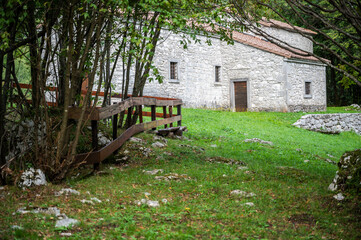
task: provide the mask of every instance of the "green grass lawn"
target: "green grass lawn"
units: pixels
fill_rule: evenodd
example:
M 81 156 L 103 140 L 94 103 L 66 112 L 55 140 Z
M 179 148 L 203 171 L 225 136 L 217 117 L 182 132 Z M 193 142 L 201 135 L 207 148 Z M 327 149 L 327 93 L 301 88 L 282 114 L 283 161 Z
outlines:
M 337 161 L 344 152 L 361 147 L 361 137 L 352 132 L 330 135 L 299 129 L 291 125 L 305 113 L 239 113 L 205 110 L 183 109 L 183 123 L 190 131 L 185 133 L 186 139 L 168 139 L 168 146 L 162 149 L 152 148 L 153 134 L 145 133 L 136 136 L 147 140 L 142 144 L 128 143 L 120 150 L 120 154 L 126 150 L 130 152 L 130 160 L 126 165 L 102 164 L 102 174 L 86 177 L 70 178 L 61 185 L 50 185 L 30 190 L 21 190 L 15 187 L 6 186 L 5 190 L 0 190 L 0 239 L 53 239 L 62 238 L 61 233 L 72 233 L 68 238 L 79 239 L 282 239 L 361 239 L 361 207 L 359 199 L 346 194 L 346 200 L 339 202 L 333 198 L 334 193 L 328 191 L 327 187 L 331 183 L 337 169 L 335 165 L 328 163 L 326 159 Z M 31 213 L 23 214 L 12 214 L 21 207 L 50 207 L 55 206 L 69 217 L 79 220 L 80 224 L 67 229 L 55 227 L 56 217 L 48 215 Z M 155 180 L 155 176 L 145 174 L 143 170 L 163 169 L 162 177 L 171 173 L 186 174 L 190 179 L 182 178 L 178 181 Z M 80 191 L 80 195 L 54 196 L 54 192 L 66 187 Z M 155 200 L 160 202 L 160 207 L 156 208 L 134 204 L 141 199 Z M 256 195 L 249 198 L 232 195 L 230 192 L 237 189 Z M 251 137 L 273 142 L 273 145 L 243 142 Z M 81 203 L 82 198 L 89 200 L 93 196 L 103 201 L 94 205 Z M 239 169 L 237 164 L 226 164 L 231 158 L 234 162 L 245 163 L 248 169 Z M 153 150 L 146 158 L 138 148 L 147 147 Z M 341 112 L 343 108 L 331 108 L 328 112 Z M 24 229 L 12 229 L 13 224 Z M 220 163 L 207 161 L 214 158 Z M 244 205 L 252 201 L 254 206 Z M 167 199 L 167 203 L 163 203 L 161 199 Z

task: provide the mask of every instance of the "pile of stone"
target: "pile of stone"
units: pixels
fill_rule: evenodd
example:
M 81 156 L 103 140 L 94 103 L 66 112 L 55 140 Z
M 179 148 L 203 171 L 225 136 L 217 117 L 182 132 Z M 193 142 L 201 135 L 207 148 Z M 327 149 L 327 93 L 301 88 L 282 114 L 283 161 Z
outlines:
M 156 134 L 165 137 L 170 137 L 178 136 L 180 137 L 184 134 L 182 133 L 188 131 L 186 126 L 180 126 L 178 127 L 171 127 L 163 129 L 160 129 L 156 131 Z
M 335 134 L 346 131 L 353 131 L 360 135 L 361 135 L 361 113 L 339 113 L 335 114 L 310 114 L 302 116 L 297 122 L 292 125 L 297 127 L 302 128 L 313 131 L 325 133 Z

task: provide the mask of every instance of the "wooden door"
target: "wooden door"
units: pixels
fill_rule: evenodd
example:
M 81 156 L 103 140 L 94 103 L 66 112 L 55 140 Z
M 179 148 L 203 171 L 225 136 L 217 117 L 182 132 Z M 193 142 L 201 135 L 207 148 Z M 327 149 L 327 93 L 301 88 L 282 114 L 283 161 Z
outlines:
M 235 103 L 235 107 L 237 112 L 247 111 L 247 82 L 245 81 L 241 81 L 243 82 L 234 82 L 234 89 Z

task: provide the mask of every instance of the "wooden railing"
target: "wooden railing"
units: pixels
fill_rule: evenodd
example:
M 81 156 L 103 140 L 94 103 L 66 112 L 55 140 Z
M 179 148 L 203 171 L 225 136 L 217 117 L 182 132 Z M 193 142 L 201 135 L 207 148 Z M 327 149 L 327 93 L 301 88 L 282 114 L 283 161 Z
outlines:
M 96 168 L 99 163 L 108 157 L 119 148 L 131 137 L 136 134 L 147 130 L 154 129 L 163 125 L 167 129 L 168 123 L 171 128 L 176 121 L 179 127 L 182 119 L 181 110 L 182 101 L 178 99 L 147 96 L 139 97 L 134 97 L 128 95 L 129 98 L 121 102 L 108 106 L 100 108 L 92 108 L 86 111 L 83 119 L 87 119 L 91 121 L 92 135 L 92 147 L 93 151 L 89 153 L 85 153 L 76 155 L 74 165 L 93 164 Z M 112 117 L 113 124 L 113 141 L 99 150 L 98 145 L 98 121 L 111 117 Z M 123 112 L 128 115 L 130 110 L 133 116 L 133 107 L 137 108 L 139 115 L 139 123 L 130 127 L 119 136 L 117 136 L 118 115 Z M 48 105 L 53 107 L 58 106 L 57 102 L 58 98 L 58 87 L 46 87 L 46 91 L 52 92 L 56 93 L 52 102 L 47 102 Z M 69 118 L 77 120 L 80 116 L 82 109 L 78 107 L 69 107 Z M 28 84 L 20 84 L 20 88 L 25 89 L 32 89 L 32 85 Z M 146 116 L 151 117 L 151 122 L 143 122 L 143 117 Z M 148 106 L 151 108 L 151 112 L 147 112 L 143 111 L 143 106 Z M 112 94 L 112 98 L 120 99 L 123 97 L 119 94 Z M 162 107 L 163 111 L 162 113 L 156 113 L 156 107 Z M 173 108 L 177 108 L 177 114 L 173 116 Z M 99 92 L 97 96 L 104 96 L 104 92 Z M 87 91 L 82 89 L 82 94 L 85 95 Z M 96 95 L 97 91 L 93 91 L 91 95 Z M 157 121 L 157 117 L 163 119 Z M 30 103 L 31 103 L 31 100 L 26 100 Z
M 178 99 L 168 100 L 164 100 L 153 97 L 131 97 L 119 103 L 101 108 L 94 108 L 91 110 L 85 112 L 84 119 L 88 119 L 91 121 L 92 135 L 92 145 L 93 151 L 89 153 L 85 153 L 76 155 L 74 164 L 80 165 L 87 164 L 93 164 L 96 169 L 98 164 L 115 152 L 131 137 L 136 134 L 147 130 L 154 129 L 163 125 L 167 127 L 168 123 L 171 128 L 176 121 L 179 127 L 182 119 L 181 110 L 182 101 Z M 98 146 L 98 121 L 111 117 L 112 117 L 113 124 L 113 141 L 99 150 Z M 129 128 L 119 136 L 117 136 L 118 120 L 118 115 L 123 112 L 128 114 L 134 106 L 137 108 L 139 113 L 139 124 L 134 125 Z M 69 110 L 69 118 L 74 119 L 79 119 L 82 110 L 78 107 L 71 107 Z M 151 109 L 151 113 L 143 112 L 143 106 L 149 106 Z M 143 122 L 143 116 L 151 116 L 151 122 Z M 156 113 L 156 107 L 163 107 L 163 113 Z M 177 107 L 177 114 L 173 116 L 173 108 Z M 165 118 L 160 120 L 155 119 L 158 117 Z

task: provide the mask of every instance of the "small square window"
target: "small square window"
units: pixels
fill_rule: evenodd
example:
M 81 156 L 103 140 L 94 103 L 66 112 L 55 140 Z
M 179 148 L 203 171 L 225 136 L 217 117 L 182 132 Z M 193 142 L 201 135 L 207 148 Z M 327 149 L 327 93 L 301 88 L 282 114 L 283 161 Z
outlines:
M 178 80 L 178 63 L 176 62 L 170 62 L 170 79 L 173 80 Z
M 221 78 L 221 66 L 215 66 L 215 82 L 220 82 Z

